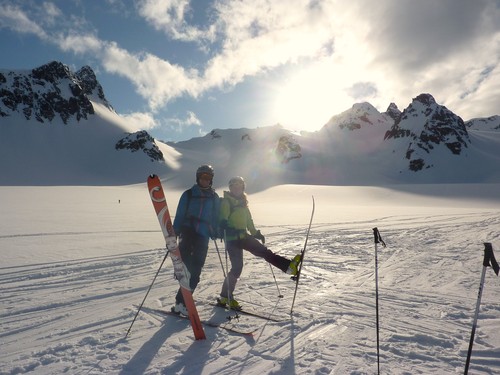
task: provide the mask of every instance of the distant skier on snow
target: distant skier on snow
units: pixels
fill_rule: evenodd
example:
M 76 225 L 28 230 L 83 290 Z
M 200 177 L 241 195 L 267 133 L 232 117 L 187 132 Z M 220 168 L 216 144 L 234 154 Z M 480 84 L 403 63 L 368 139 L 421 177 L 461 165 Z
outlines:
M 237 300 L 235 300 L 233 294 L 237 281 L 241 274 L 243 267 L 243 250 L 247 250 L 254 255 L 263 258 L 272 265 L 289 274 L 296 275 L 298 271 L 298 266 L 300 262 L 300 253 L 290 260 L 274 253 L 263 245 L 265 238 L 258 229 L 256 230 L 248 205 L 247 196 L 245 192 L 245 180 L 240 176 L 231 178 L 229 182 L 229 191 L 224 191 L 224 196 L 221 203 L 220 210 L 220 229 L 225 234 L 226 246 L 226 250 L 231 263 L 231 268 L 227 275 L 222 287 L 218 304 L 224 306 L 228 306 L 232 309 L 240 310 L 241 306 Z M 258 241 L 262 240 L 262 244 Z
M 196 184 L 182 194 L 179 201 L 173 225 L 175 233 L 179 235 L 179 249 L 181 253 L 182 260 L 190 274 L 190 287 L 193 293 L 200 280 L 201 272 L 205 262 L 208 250 L 208 245 L 210 238 L 215 239 L 217 235 L 220 201 L 219 197 L 212 187 L 214 173 L 214 169 L 209 165 L 201 165 L 196 172 Z M 180 288 L 175 299 L 175 304 L 171 311 L 187 316 L 188 312 L 182 296 Z

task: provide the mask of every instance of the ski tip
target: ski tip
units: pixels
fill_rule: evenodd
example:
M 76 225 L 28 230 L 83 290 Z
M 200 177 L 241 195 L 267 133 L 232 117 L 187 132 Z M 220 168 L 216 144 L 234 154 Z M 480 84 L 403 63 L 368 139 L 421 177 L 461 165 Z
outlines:
M 154 174 L 150 174 L 148 178 L 151 179 L 158 177 Z

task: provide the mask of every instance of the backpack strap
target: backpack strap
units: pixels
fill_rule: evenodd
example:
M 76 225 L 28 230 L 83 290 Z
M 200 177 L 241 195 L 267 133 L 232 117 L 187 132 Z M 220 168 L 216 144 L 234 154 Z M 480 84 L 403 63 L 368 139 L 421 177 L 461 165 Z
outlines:
M 186 208 L 185 212 L 184 217 L 186 217 L 188 213 L 190 203 L 192 199 L 193 193 L 192 188 L 186 190 L 187 197 Z M 216 207 L 214 203 L 213 206 L 213 215 L 215 215 L 216 211 L 215 213 Z M 216 196 L 215 194 L 214 194 L 211 199 L 215 202 Z
M 187 198 L 186 208 L 184 216 L 185 218 L 188 212 L 189 207 L 191 200 L 193 192 L 192 193 L 192 188 L 186 190 L 187 196 Z

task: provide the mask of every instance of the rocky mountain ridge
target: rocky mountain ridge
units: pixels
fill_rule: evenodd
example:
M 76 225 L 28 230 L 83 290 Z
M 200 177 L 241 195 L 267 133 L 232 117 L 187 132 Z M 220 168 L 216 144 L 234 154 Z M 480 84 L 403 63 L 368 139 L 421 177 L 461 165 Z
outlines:
M 500 159 L 495 136 L 500 128 L 500 116 L 464 121 L 457 115 L 438 103 L 430 94 L 420 94 L 402 111 L 392 102 L 383 114 L 369 103 L 356 103 L 349 109 L 331 118 L 319 131 L 296 133 L 279 126 L 274 126 L 251 129 L 215 129 L 205 136 L 181 142 L 163 144 L 144 131 L 131 132 L 107 100 L 91 67 L 84 67 L 74 73 L 63 63 L 52 62 L 30 71 L 0 71 L 0 154 L 3 160 L 0 164 L 0 177 L 7 171 L 19 169 L 11 165 L 17 158 L 23 160 L 22 167 L 28 169 L 47 158 L 43 168 L 53 168 L 51 176 L 61 176 L 73 169 L 77 171 L 84 164 L 85 175 L 91 176 L 97 170 L 106 175 L 106 161 L 113 160 L 114 167 L 109 177 L 130 169 L 128 163 L 136 164 L 137 173 L 120 177 L 120 183 L 136 183 L 151 171 L 178 181 L 179 187 L 192 180 L 192 171 L 184 171 L 182 166 L 192 161 L 199 164 L 209 162 L 220 169 L 222 178 L 236 174 L 252 175 L 262 188 L 282 183 L 341 184 L 464 182 L 500 179 L 493 171 Z M 14 147 L 18 138 L 33 138 L 33 147 L 22 151 Z M 82 163 L 86 154 L 94 156 L 96 161 Z M 489 132 L 488 138 L 474 136 L 479 132 Z M 473 173 L 463 173 L 464 168 L 474 169 Z M 45 176 L 38 168 L 33 175 Z M 78 183 L 86 183 L 80 172 Z M 62 168 L 60 158 L 67 158 Z M 477 168 L 477 162 L 484 167 Z
M 85 66 L 75 72 L 60 62 L 54 61 L 29 71 L 0 71 L 0 117 L 6 117 L 21 114 L 26 121 L 34 120 L 41 123 L 51 123 L 58 116 L 66 126 L 71 121 L 77 123 L 83 120 L 89 120 L 91 115 L 95 115 L 94 103 L 102 105 L 109 110 L 114 112 L 113 108 L 106 98 L 103 89 L 91 67 Z M 142 151 L 153 161 L 163 161 L 163 156 L 151 136 L 145 130 L 134 133 L 124 133 L 124 137 L 116 142 L 115 150 L 128 150 L 132 152 Z
M 486 118 L 478 118 L 467 121 L 465 124 L 467 128 L 468 129 L 484 131 L 492 130 L 490 131 L 500 130 L 500 116 L 496 115 L 495 116 L 491 116 Z
M 407 107 L 395 121 L 390 130 L 386 132 L 384 138 L 385 140 L 398 139 L 402 139 L 407 143 L 407 147 L 405 157 L 409 162 L 409 169 L 413 171 L 418 171 L 424 168 L 429 168 L 433 166 L 425 162 L 425 156 L 432 153 L 433 150 L 442 144 L 446 146 L 453 155 L 460 155 L 470 144 L 470 138 L 463 120 L 444 106 L 437 104 L 434 98 L 429 94 L 422 94 L 413 99 L 412 103 Z
M 54 61 L 28 72 L 10 71 L 0 71 L 0 117 L 6 117 L 16 112 L 22 114 L 26 120 L 34 119 L 40 123 L 50 122 L 58 115 L 65 125 L 73 118 L 77 121 L 88 119 L 88 115 L 95 113 L 91 100 L 101 103 L 112 110 L 111 106 L 106 99 L 103 90 L 91 68 L 86 66 L 74 73 L 64 64 Z

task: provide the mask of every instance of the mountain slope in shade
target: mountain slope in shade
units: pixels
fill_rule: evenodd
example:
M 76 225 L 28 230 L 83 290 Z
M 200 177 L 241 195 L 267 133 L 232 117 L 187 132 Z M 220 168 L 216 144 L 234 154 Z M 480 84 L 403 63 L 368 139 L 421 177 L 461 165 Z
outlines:
M 145 173 L 161 173 L 167 168 L 175 167 L 178 153 L 169 146 L 159 144 L 164 159 L 160 162 L 154 161 L 144 152 L 132 152 L 128 150 L 116 150 L 115 146 L 122 139 L 130 136 L 127 127 L 118 115 L 110 113 L 108 109 L 99 104 L 93 103 L 96 114 L 90 115 L 91 121 L 65 124 L 55 120 L 49 124 L 34 124 L 30 122 L 17 121 L 15 116 L 8 119 L 3 119 L 0 128 L 0 185 L 113 185 L 128 184 L 143 181 Z

